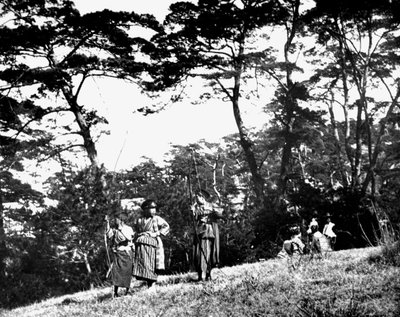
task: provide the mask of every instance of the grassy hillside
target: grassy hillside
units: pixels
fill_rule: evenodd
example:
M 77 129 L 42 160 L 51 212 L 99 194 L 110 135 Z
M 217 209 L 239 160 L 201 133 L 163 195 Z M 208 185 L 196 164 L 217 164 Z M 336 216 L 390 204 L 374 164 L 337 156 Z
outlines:
M 345 316 L 400 316 L 400 268 L 383 264 L 375 259 L 379 258 L 380 248 L 367 248 L 333 252 L 328 254 L 321 260 L 303 257 L 295 269 L 291 268 L 287 261 L 275 259 L 262 262 L 213 270 L 214 281 L 197 283 L 189 281 L 196 276 L 192 274 L 168 276 L 162 276 L 157 285 L 149 289 L 137 281 L 133 281 L 130 295 L 112 299 L 110 287 L 47 300 L 30 306 L 2 312 L 4 316 L 38 316 L 42 317 L 49 316 L 180 316 Z

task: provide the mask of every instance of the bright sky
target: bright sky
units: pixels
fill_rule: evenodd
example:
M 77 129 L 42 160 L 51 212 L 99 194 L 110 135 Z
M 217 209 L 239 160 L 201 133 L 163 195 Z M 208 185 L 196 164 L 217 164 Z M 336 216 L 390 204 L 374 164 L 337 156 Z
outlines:
M 144 155 L 158 162 L 162 162 L 164 154 L 169 151 L 171 144 L 185 145 L 204 139 L 210 142 L 218 142 L 226 135 L 237 132 L 231 104 L 215 99 L 203 104 L 195 105 L 191 104 L 189 100 L 169 105 L 163 110 L 157 113 L 145 116 L 135 110 L 146 105 L 151 105 L 152 100 L 144 95 L 132 84 L 118 82 L 114 80 L 92 81 L 85 86 L 86 93 L 82 95 L 79 101 L 83 104 L 99 105 L 99 113 L 105 117 L 109 123 L 110 134 L 102 136 L 97 144 L 100 160 L 110 169 L 114 170 L 116 164 L 118 169 L 127 168 L 138 163 Z M 243 115 L 245 124 L 250 127 L 260 127 L 265 121 L 267 116 L 260 107 L 250 104 L 243 108 Z M 202 86 L 200 82 L 197 87 L 193 87 L 188 91 L 197 96 L 201 93 Z M 167 96 L 165 102 L 169 101 Z
M 231 104 L 216 100 L 200 105 L 193 105 L 188 101 L 171 105 L 157 114 L 145 116 L 133 110 L 152 103 L 148 98 L 141 94 L 133 84 L 125 84 L 115 80 L 107 80 L 101 81 L 97 79 L 87 82 L 84 93 L 79 101 L 83 104 L 101 105 L 102 113 L 109 122 L 110 135 L 101 137 L 98 144 L 99 159 L 112 171 L 117 163 L 117 170 L 130 167 L 140 162 L 142 156 L 151 158 L 158 162 L 162 162 L 164 154 L 169 151 L 171 144 L 185 145 L 203 139 L 212 142 L 217 142 L 224 136 L 237 132 Z M 177 0 L 148 0 L 144 1 L 134 0 L 75 0 L 76 7 L 82 14 L 89 12 L 106 8 L 117 11 L 134 11 L 138 13 L 152 13 L 160 22 L 167 13 L 169 5 Z M 266 116 L 259 107 L 248 105 L 244 111 L 244 123 L 249 126 L 261 126 L 265 121 Z M 201 84 L 191 90 L 196 95 L 200 94 L 202 87 Z

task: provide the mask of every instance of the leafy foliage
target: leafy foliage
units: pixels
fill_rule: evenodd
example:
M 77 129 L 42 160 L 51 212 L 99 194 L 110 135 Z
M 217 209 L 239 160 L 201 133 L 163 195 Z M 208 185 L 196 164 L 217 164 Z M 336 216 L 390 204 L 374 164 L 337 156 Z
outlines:
M 72 148 L 83 147 L 93 165 L 99 167 L 92 129 L 108 122 L 89 106 L 79 104 L 78 98 L 88 78 L 99 77 L 110 77 L 135 80 L 139 81 L 138 76 L 147 70 L 144 62 L 136 61 L 136 55 L 141 55 L 140 48 L 148 43 L 144 38 L 131 36 L 131 27 L 150 28 L 159 32 L 162 28 L 152 15 L 139 15 L 133 12 L 115 12 L 108 10 L 81 15 L 70 0 L 44 1 L 19 1 L 7 0 L 2 2 L 3 14 L 9 18 L 0 28 L 0 36 L 3 40 L 0 46 L 0 55 L 6 63 L 0 71 L 1 90 L 8 90 L 9 97 L 3 99 L 0 105 L 14 98 L 14 103 L 35 105 L 35 114 L 31 121 L 21 120 L 21 129 L 28 129 L 34 122 L 42 120 L 50 120 L 55 113 L 70 113 L 77 125 L 66 127 L 59 123 L 52 135 L 70 135 L 68 141 L 63 143 L 53 154 L 60 156 L 65 150 L 71 152 Z M 50 105 L 43 102 L 44 97 L 62 101 Z M 56 144 L 56 137 L 50 140 L 52 144 Z M 8 120 L 16 119 L 8 116 Z M 84 141 L 79 143 L 79 137 Z

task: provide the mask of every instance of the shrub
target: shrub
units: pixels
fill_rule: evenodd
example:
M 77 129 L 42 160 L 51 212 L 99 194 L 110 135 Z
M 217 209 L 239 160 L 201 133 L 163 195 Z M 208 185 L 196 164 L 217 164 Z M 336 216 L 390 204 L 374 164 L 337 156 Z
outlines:
M 4 279 L 4 287 L 0 287 L 0 292 L 5 295 L 1 297 L 0 302 L 0 306 L 7 308 L 12 308 L 24 305 L 40 300 L 42 300 L 49 297 L 49 293 L 48 288 L 43 281 L 41 277 L 38 277 L 32 274 L 21 274 L 20 276 L 6 279 Z
M 390 244 L 384 245 L 380 254 L 375 254 L 370 256 L 369 259 L 370 262 L 379 263 L 386 265 L 390 265 L 398 267 L 400 267 L 400 241 Z

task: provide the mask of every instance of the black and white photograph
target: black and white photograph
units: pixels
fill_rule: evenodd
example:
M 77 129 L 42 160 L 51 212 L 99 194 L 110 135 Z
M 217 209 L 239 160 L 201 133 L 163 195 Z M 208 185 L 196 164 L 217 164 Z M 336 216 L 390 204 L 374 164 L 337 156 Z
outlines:
M 0 0 L 0 317 L 132 316 L 143 317 L 400 317 L 400 0 Z

